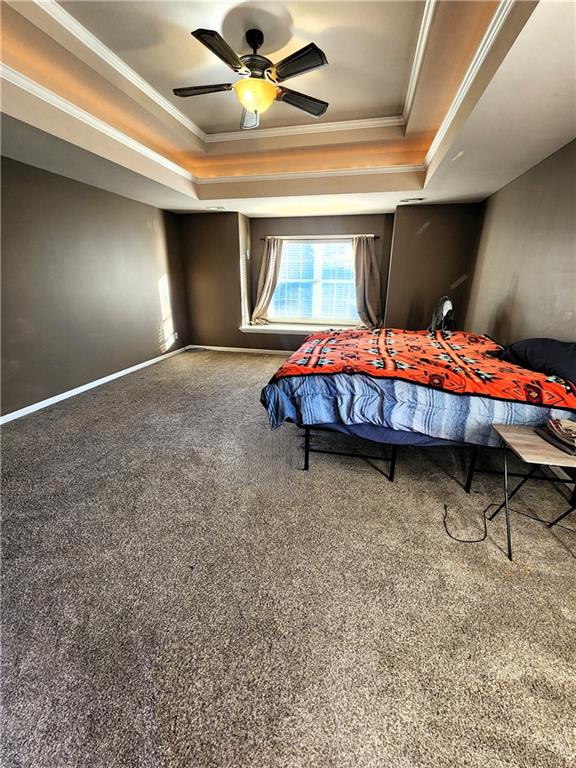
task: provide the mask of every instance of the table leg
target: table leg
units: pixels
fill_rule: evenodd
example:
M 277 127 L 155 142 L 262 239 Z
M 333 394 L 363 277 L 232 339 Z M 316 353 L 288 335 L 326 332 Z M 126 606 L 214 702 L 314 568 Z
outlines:
M 532 469 L 528 473 L 509 494 L 509 502 L 516 494 L 524 485 L 535 473 L 539 469 L 541 465 L 534 465 Z M 505 506 L 505 502 L 502 502 L 498 507 L 488 518 L 491 522 L 497 515 Z
M 512 561 L 512 544 L 511 539 L 510 516 L 508 486 L 508 467 L 506 446 L 503 446 L 503 453 L 504 480 L 505 506 L 506 529 L 507 539 L 507 555 L 509 560 Z

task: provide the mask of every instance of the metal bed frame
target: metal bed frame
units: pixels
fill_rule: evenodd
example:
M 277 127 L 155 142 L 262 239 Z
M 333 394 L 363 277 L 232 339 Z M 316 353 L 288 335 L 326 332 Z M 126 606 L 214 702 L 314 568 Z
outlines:
M 508 477 L 514 477 L 521 478 L 521 482 L 515 487 L 510 496 L 515 495 L 526 482 L 531 479 L 539 481 L 557 483 L 563 483 L 575 486 L 571 494 L 570 501 L 572 505 L 576 504 L 576 478 L 567 479 L 558 477 L 536 476 L 536 472 L 541 471 L 543 465 L 533 465 L 528 474 L 507 471 Z M 473 480 L 475 473 L 484 474 L 493 474 L 501 476 L 505 473 L 501 470 L 482 468 L 476 468 L 480 446 L 472 446 L 472 453 L 464 486 L 465 492 L 470 493 Z M 495 516 L 499 510 L 490 518 Z
M 333 434 L 341 434 L 346 438 L 348 434 L 320 428 L 322 427 L 301 426 L 304 432 L 304 441 L 302 446 L 304 450 L 304 463 L 303 470 L 308 471 L 310 466 L 310 453 L 316 453 L 334 455 L 388 462 L 389 466 L 388 474 L 384 473 L 389 481 L 393 482 L 395 474 L 397 454 L 397 444 L 379 443 L 381 450 L 380 455 L 365 454 L 363 453 L 324 449 L 312 444 L 311 439 L 314 432 L 329 432 Z M 520 481 L 508 495 L 508 501 L 531 479 L 544 482 L 561 483 L 574 486 L 569 499 L 570 508 L 550 523 L 548 527 L 555 525 L 576 509 L 576 478 L 568 479 L 555 477 L 553 478 L 543 475 L 541 465 L 534 465 L 527 474 L 507 471 L 507 478 L 520 478 Z M 480 446 L 473 446 L 463 487 L 466 493 L 470 494 L 475 473 L 501 476 L 505 473 L 501 470 L 477 467 L 478 457 Z M 492 520 L 505 507 L 505 502 L 501 503 L 488 519 Z M 384 448 L 390 448 L 390 454 L 386 455 Z M 371 442 L 368 438 L 359 437 L 358 439 Z M 535 475 L 540 470 L 540 476 Z M 468 447 L 463 444 L 461 447 Z
M 543 474 L 543 467 L 548 465 L 533 465 L 527 474 L 512 472 L 508 471 L 506 458 L 507 446 L 503 446 L 504 462 L 504 470 L 486 469 L 478 469 L 476 465 L 479 449 L 478 445 L 473 448 L 464 488 L 466 492 L 470 493 L 475 472 L 486 474 L 504 475 L 506 488 L 505 489 L 506 498 L 487 519 L 492 521 L 498 514 L 526 483 L 529 479 L 543 482 L 560 483 L 574 486 L 568 499 L 569 505 L 568 509 L 549 523 L 547 523 L 547 527 L 551 528 L 565 518 L 572 512 L 576 510 L 576 478 L 549 477 Z M 508 493 L 508 479 L 512 477 L 520 478 L 520 482 Z M 540 470 L 540 476 L 535 475 Z
M 384 474 L 391 483 L 394 479 L 397 453 L 397 446 L 393 444 L 390 445 L 385 443 L 377 444 L 382 446 L 382 451 L 380 455 L 373 455 L 356 452 L 350 452 L 334 450 L 329 450 L 317 447 L 311 443 L 312 432 L 329 432 L 332 434 L 344 434 L 329 430 L 316 427 L 304 426 L 304 441 L 303 445 L 304 451 L 304 463 L 303 470 L 308 471 L 310 464 L 310 453 L 317 453 L 334 455 L 388 462 L 389 466 L 388 475 Z M 390 455 L 386 455 L 383 450 L 387 447 L 391 448 Z M 359 437 L 360 441 L 369 439 Z

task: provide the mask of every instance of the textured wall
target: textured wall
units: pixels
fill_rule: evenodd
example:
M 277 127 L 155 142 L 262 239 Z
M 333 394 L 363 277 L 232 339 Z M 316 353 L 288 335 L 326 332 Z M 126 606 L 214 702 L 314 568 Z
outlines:
M 545 160 L 489 198 L 479 249 L 467 316 L 467 326 L 477 332 L 486 332 L 503 343 L 530 337 L 550 337 L 571 341 L 576 341 L 576 140 Z
M 165 320 L 170 316 L 181 338 L 168 348 L 175 348 L 187 340 L 187 326 L 175 218 L 152 207 L 4 158 L 2 162 L 2 408 L 4 414 L 167 352 Z M 168 280 L 169 303 L 163 307 L 161 291 Z
M 462 327 L 482 219 L 483 209 L 482 204 L 462 204 L 458 205 L 423 205 L 398 207 L 395 215 L 385 320 L 385 326 L 414 330 L 426 328 L 429 324 L 436 301 L 443 295 L 449 295 L 454 299 L 456 326 Z

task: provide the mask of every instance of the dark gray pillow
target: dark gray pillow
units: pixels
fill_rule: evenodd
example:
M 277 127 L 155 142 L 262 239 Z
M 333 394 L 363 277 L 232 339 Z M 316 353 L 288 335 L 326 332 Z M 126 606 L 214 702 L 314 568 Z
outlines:
M 535 338 L 516 342 L 504 348 L 502 358 L 508 361 L 534 371 L 550 375 L 554 375 L 572 382 L 576 382 L 576 342 L 564 342 L 547 338 Z

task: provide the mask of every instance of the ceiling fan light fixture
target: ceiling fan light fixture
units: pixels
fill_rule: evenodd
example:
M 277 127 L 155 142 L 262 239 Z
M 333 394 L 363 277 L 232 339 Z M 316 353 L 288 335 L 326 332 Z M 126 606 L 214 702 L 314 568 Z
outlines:
M 263 114 L 272 104 L 275 100 L 277 95 L 277 86 L 268 80 L 260 78 L 249 77 L 236 82 L 233 86 L 234 91 L 239 102 L 247 111 L 259 114 Z
M 202 28 L 194 30 L 191 34 L 234 72 L 244 78 L 235 83 L 223 83 L 173 88 L 174 95 L 180 97 L 190 97 L 233 90 L 243 110 L 239 129 L 248 130 L 258 128 L 260 124 L 260 116 L 276 101 L 285 103 L 317 118 L 324 115 L 329 106 L 328 102 L 287 88 L 279 84 L 288 79 L 322 67 L 328 63 L 325 55 L 314 43 L 310 43 L 276 63 L 258 52 L 264 41 L 262 30 L 254 27 L 247 30 L 245 34 L 246 42 L 252 50 L 251 54 L 238 55 L 217 31 Z

